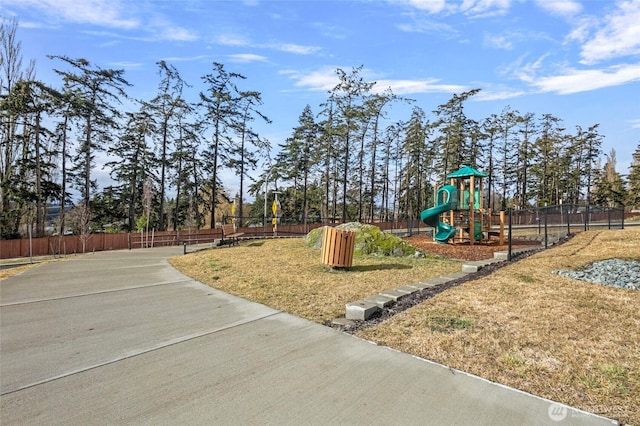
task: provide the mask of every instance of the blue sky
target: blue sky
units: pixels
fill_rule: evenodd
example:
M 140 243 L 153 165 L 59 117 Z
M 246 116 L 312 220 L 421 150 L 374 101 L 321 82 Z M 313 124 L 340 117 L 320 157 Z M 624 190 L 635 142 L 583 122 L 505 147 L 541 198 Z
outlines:
M 615 148 L 619 172 L 626 174 L 633 152 L 640 141 L 640 0 L 395 0 L 349 1 L 269 0 L 231 1 L 191 0 L 2 0 L 0 16 L 19 19 L 18 35 L 25 60 L 35 59 L 38 79 L 60 85 L 51 69 L 62 65 L 47 59 L 46 55 L 64 55 L 74 58 L 82 57 L 104 68 L 126 69 L 126 78 L 135 86 L 128 91 L 133 97 L 151 99 L 157 90 L 157 61 L 163 59 L 177 67 L 186 81 L 193 86 L 186 94 L 194 99 L 202 88 L 200 77 L 212 71 L 211 62 L 223 62 L 226 70 L 246 75 L 241 89 L 261 91 L 264 102 L 262 110 L 274 123 L 258 129 L 275 146 L 284 141 L 307 103 L 316 114 L 336 81 L 335 68 L 347 70 L 363 65 L 365 79 L 377 82 L 375 88 L 382 90 L 391 87 L 394 93 L 414 99 L 428 114 L 457 93 L 479 87 L 482 91 L 468 102 L 465 110 L 470 118 L 481 119 L 509 107 L 522 113 L 551 114 L 561 118 L 568 131 L 600 123 L 604 154 Z M 410 107 L 396 106 L 389 113 L 390 120 L 409 119 Z

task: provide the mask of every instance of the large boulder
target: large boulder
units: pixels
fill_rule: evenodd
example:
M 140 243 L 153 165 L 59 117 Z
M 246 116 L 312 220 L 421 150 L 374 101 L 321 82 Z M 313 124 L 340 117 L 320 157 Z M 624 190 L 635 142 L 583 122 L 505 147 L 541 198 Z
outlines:
M 420 251 L 400 238 L 392 234 L 383 232 L 380 228 L 373 225 L 363 224 L 356 222 L 351 222 L 336 226 L 337 229 L 347 230 L 356 232 L 354 255 L 368 255 L 391 256 L 418 256 L 422 254 Z M 309 248 L 320 249 L 322 245 L 322 236 L 325 227 L 315 229 L 308 233 L 306 237 L 306 243 Z

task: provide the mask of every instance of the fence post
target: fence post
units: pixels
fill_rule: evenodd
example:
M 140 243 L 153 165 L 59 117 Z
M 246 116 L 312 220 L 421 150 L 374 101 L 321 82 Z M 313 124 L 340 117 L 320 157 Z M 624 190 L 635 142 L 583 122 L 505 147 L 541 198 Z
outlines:
M 509 208 L 508 211 L 509 216 L 508 227 L 508 251 L 507 260 L 511 262 L 512 254 L 512 208 Z
M 611 208 L 607 208 L 608 227 L 609 231 L 611 228 Z
M 589 212 L 589 205 L 587 204 L 585 208 L 584 215 L 584 231 L 587 231 L 588 227 L 587 224 Z
M 548 225 L 548 220 L 547 216 L 548 214 L 548 208 L 545 208 L 544 211 L 544 243 L 545 249 L 548 248 L 548 228 L 547 223 Z
M 622 217 L 621 220 L 621 229 L 624 230 L 624 221 L 625 217 L 624 206 L 621 210 Z

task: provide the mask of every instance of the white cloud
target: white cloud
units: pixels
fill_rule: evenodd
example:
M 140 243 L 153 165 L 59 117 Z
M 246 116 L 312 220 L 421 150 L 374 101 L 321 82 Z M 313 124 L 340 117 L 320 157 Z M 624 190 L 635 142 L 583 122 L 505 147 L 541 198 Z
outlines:
M 397 27 L 400 31 L 414 33 L 437 33 L 440 35 L 454 35 L 458 32 L 456 29 L 449 25 L 438 21 L 421 18 L 419 19 L 414 19 L 413 22 L 409 23 L 398 24 Z
M 216 37 L 214 41 L 215 43 L 227 46 L 246 47 L 259 48 L 277 50 L 293 54 L 306 55 L 314 53 L 320 50 L 320 48 L 315 46 L 308 46 L 289 43 L 254 43 L 238 35 L 226 33 Z
M 144 65 L 143 63 L 129 62 L 110 62 L 108 65 L 113 68 L 118 69 L 123 69 L 127 70 L 138 69 L 142 68 Z
M 399 95 L 403 95 L 425 93 L 458 93 L 466 90 L 465 86 L 449 84 L 440 84 L 438 79 L 414 80 L 403 79 L 397 80 L 390 79 L 388 80 L 378 80 L 376 85 L 372 87 L 372 92 L 377 93 L 383 93 L 387 88 L 391 88 L 394 94 Z
M 206 60 L 210 60 L 212 57 L 209 55 L 196 55 L 198 56 L 184 57 L 169 57 L 161 58 L 167 62 L 198 62 Z
M 495 48 L 503 50 L 510 50 L 514 48 L 513 41 L 514 39 L 513 34 L 505 34 L 485 34 L 483 40 L 483 45 L 489 47 Z
M 117 0 L 85 0 L 81 1 L 73 0 L 2 0 L 6 6 L 10 5 L 22 7 L 28 7 L 40 10 L 47 14 L 70 22 L 83 23 L 123 29 L 132 29 L 140 26 L 140 22 L 136 19 L 127 18 L 127 11 L 129 7 Z
M 246 46 L 250 44 L 244 37 L 234 34 L 225 33 L 220 35 L 215 38 L 215 43 L 222 45 L 229 46 Z
M 515 98 L 527 94 L 526 92 L 521 90 L 505 89 L 489 89 L 483 88 L 479 93 L 472 98 L 472 100 L 477 101 L 490 101 L 505 100 Z
M 438 79 L 371 79 L 373 73 L 369 70 L 363 70 L 362 74 L 367 81 L 375 81 L 376 83 L 371 90 L 372 93 L 382 93 L 390 87 L 395 95 L 403 95 L 425 93 L 458 93 L 467 90 L 467 86 L 440 83 Z M 310 72 L 306 74 L 291 70 L 281 71 L 281 74 L 289 75 L 291 79 L 295 80 L 295 87 L 305 87 L 315 91 L 329 91 L 339 84 L 339 79 L 336 73 L 336 69 L 341 67 L 327 67 Z
M 511 6 L 512 0 L 464 0 L 459 10 L 468 15 L 472 15 L 478 17 L 501 15 L 505 14 Z
M 387 0 L 391 3 L 405 5 L 412 7 L 417 9 L 426 11 L 430 13 L 438 13 L 444 10 L 446 5 L 446 0 Z
M 306 74 L 291 70 L 280 72 L 283 74 L 288 74 L 290 78 L 297 81 L 293 84 L 297 87 L 306 87 L 314 91 L 327 91 L 331 90 L 339 83 L 339 79 L 335 71 L 338 67 L 327 66 L 323 68 Z
M 260 62 L 264 62 L 268 59 L 263 56 L 254 54 L 233 54 L 228 55 L 230 62 L 241 63 Z
M 625 56 L 636 55 L 640 53 L 640 0 L 626 0 L 617 2 L 617 9 L 612 13 L 605 17 L 602 26 L 591 39 L 586 42 L 582 47 L 581 55 L 582 59 L 580 62 L 584 64 L 593 64 L 606 60 Z
M 576 1 L 572 0 L 535 0 L 535 3 L 541 8 L 554 15 L 569 16 L 576 15 L 582 11 L 582 4 Z
M 628 121 L 631 126 L 631 128 L 638 129 L 640 129 L 640 118 L 631 120 Z
M 536 60 L 532 62 L 524 63 L 527 56 L 526 54 L 520 57 L 510 64 L 499 70 L 499 75 L 503 76 L 504 78 L 520 80 L 526 82 L 532 82 L 535 80 L 538 73 L 543 67 L 544 61 L 550 54 L 546 54 L 540 57 Z
M 194 41 L 198 39 L 198 36 L 194 33 L 184 28 L 179 27 L 175 26 L 168 26 L 161 29 L 160 35 L 162 39 L 174 41 Z
M 613 66 L 606 69 L 596 69 L 586 70 L 568 69 L 561 75 L 547 77 L 543 77 L 531 82 L 531 84 L 539 89 L 543 92 L 554 92 L 560 94 L 570 94 L 594 90 L 640 81 L 640 63 L 635 64 L 625 64 Z
M 287 43 L 282 43 L 278 44 L 268 44 L 263 46 L 286 52 L 303 55 L 306 55 L 314 53 L 320 50 L 320 48 L 315 46 L 307 46 L 295 44 Z
M 571 31 L 566 38 L 567 41 L 574 41 L 579 43 L 583 43 L 589 38 L 590 34 L 594 27 L 598 25 L 598 21 L 595 17 L 587 16 L 583 16 L 574 20 L 574 27 Z

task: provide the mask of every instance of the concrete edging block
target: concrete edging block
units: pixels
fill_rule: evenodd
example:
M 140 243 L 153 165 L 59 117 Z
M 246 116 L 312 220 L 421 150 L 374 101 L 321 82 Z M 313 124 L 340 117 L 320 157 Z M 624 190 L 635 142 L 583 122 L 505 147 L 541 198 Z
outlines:
M 433 287 L 439 284 L 441 283 L 439 283 L 438 283 L 426 281 L 425 282 L 421 282 L 413 284 L 413 285 L 417 287 L 421 290 L 423 290 L 427 288 Z
M 364 301 L 367 302 L 376 304 L 379 308 L 385 308 L 391 306 L 395 304 L 395 300 L 393 298 L 382 295 L 373 295 L 375 296 L 370 296 L 365 298 Z
M 482 266 L 473 264 L 463 264 L 462 267 L 462 272 L 465 273 L 473 273 L 478 272 L 478 270 L 482 268 Z
M 346 304 L 346 319 L 355 320 L 361 320 L 363 321 L 368 319 L 377 312 L 381 309 L 375 304 L 362 300 Z
M 407 285 L 403 286 L 395 288 L 396 291 L 407 294 L 411 294 L 415 293 L 420 290 L 419 288 L 411 285 Z
M 391 298 L 396 302 L 400 299 L 405 296 L 407 296 L 407 293 L 400 292 L 394 289 L 389 289 L 391 290 L 385 290 L 379 293 L 380 295 L 385 296 Z

